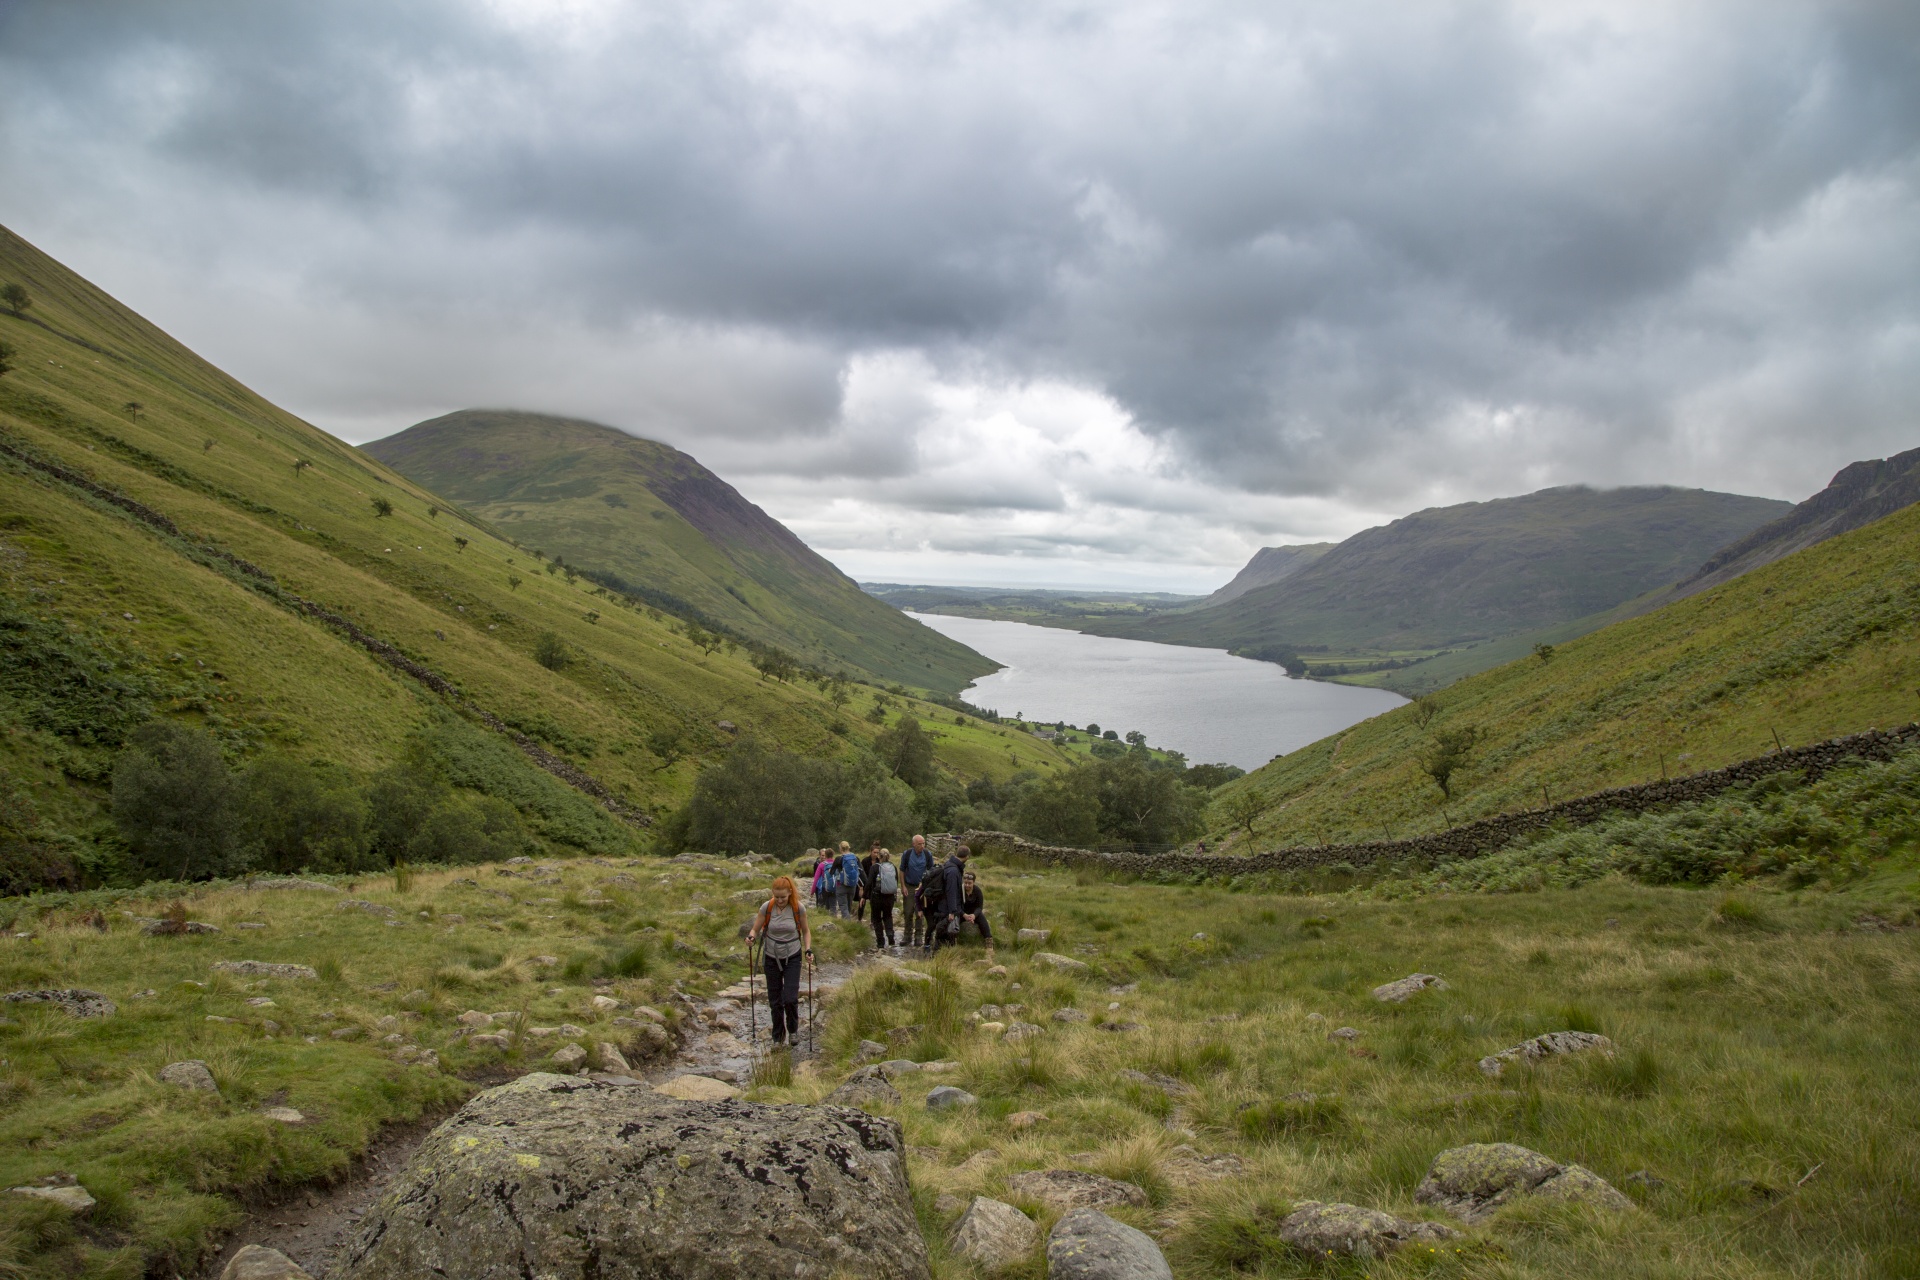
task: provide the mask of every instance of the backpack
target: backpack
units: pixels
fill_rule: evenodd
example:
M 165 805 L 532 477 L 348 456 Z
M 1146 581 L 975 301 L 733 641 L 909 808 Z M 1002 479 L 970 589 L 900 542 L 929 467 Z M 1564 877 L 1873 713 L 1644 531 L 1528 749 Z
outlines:
M 862 876 L 858 857 L 852 851 L 840 856 L 837 864 L 839 883 L 843 886 L 851 888 L 857 887 L 861 884 Z
M 898 887 L 897 869 L 891 862 L 880 864 L 876 869 L 876 883 L 877 889 L 880 894 L 891 896 L 897 893 Z
M 821 864 L 816 876 L 816 885 L 819 893 L 830 893 L 836 889 L 835 861 L 828 861 Z

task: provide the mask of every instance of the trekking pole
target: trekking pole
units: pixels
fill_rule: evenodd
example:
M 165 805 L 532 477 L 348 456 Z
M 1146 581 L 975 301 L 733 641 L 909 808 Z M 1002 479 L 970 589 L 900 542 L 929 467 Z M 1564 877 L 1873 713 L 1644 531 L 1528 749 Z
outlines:
M 750 1042 L 757 1050 L 757 997 L 755 993 L 755 946 L 750 943 L 748 955 L 749 975 L 749 994 Z
M 814 1050 L 814 1037 L 813 1033 L 814 1013 L 814 997 L 813 990 L 814 964 L 810 950 L 804 958 L 806 966 L 808 985 L 807 997 L 808 1003 L 808 1054 L 812 1054 Z

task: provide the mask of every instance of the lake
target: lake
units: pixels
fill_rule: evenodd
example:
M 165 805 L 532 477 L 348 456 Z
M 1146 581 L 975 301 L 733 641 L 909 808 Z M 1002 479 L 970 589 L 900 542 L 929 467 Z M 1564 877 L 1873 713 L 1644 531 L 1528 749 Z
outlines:
M 961 696 L 971 703 L 1007 716 L 1019 713 L 1030 722 L 1098 723 L 1104 729 L 1143 731 L 1152 746 L 1182 751 L 1192 763 L 1223 762 L 1249 769 L 1405 702 L 1389 691 L 1289 678 L 1274 664 L 1235 657 L 1224 651 L 1105 637 L 1019 623 L 913 613 L 918 621 L 1005 665 L 1003 669 L 974 683 Z

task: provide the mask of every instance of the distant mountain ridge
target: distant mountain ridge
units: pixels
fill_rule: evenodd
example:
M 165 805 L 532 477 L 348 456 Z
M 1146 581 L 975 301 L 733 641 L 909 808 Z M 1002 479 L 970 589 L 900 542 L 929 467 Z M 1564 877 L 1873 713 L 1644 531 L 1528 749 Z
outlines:
M 361 448 L 407 477 L 449 496 L 508 536 L 678 612 L 694 613 L 828 670 L 840 669 L 952 694 L 998 665 L 875 600 L 788 529 L 687 453 L 600 423 L 518 410 L 468 409 L 431 419 Z
M 1235 599 L 1258 587 L 1269 586 L 1285 580 L 1309 566 L 1335 547 L 1335 543 L 1324 542 L 1312 544 L 1293 544 L 1260 548 L 1234 578 L 1193 607 L 1208 608 Z

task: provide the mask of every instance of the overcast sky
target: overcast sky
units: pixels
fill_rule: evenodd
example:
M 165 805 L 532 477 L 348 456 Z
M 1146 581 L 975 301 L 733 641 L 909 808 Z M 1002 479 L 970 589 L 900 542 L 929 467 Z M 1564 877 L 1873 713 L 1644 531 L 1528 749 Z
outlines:
M 1801 499 L 1848 461 L 1920 446 L 1920 4 L 1900 3 L 1165 3 L 834 3 L 338 0 L 310 3 L 0 0 L 0 218 L 272 399 L 356 443 L 463 406 L 513 407 L 586 416 L 686 448 L 860 579 L 1211 589 L 1261 545 L 1338 538 L 1410 510 L 1567 484 L 1672 483 Z

